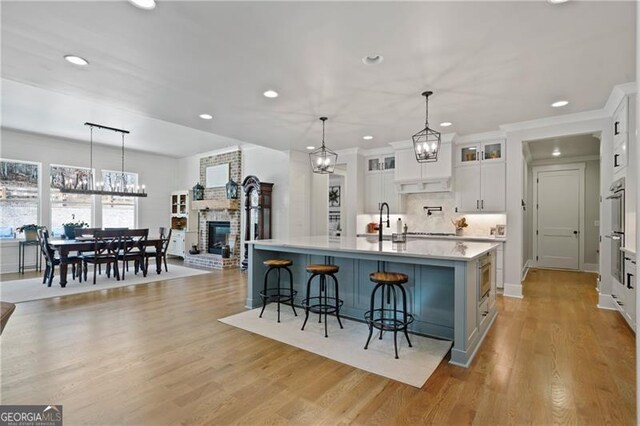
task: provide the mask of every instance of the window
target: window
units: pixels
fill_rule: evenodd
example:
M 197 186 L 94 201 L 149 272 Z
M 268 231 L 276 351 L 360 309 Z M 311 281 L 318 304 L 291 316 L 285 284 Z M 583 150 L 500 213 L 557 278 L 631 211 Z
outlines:
M 93 222 L 93 200 L 91 195 L 61 193 L 59 188 L 73 188 L 80 189 L 87 188 L 91 179 L 91 170 L 87 168 L 68 167 L 57 165 L 51 165 L 50 174 L 51 200 L 51 230 L 53 235 L 60 235 L 64 233 L 63 223 L 83 221 L 89 224 L 90 227 Z
M 16 233 L 16 229 L 26 224 L 39 224 L 39 164 L 35 163 L 6 160 L 0 160 L 0 238 L 13 238 Z
M 102 222 L 104 228 L 113 227 L 119 227 L 136 228 L 136 197 L 108 196 L 102 196 Z M 102 170 L 102 174 L 104 185 L 104 190 L 117 190 L 123 188 L 133 190 L 137 190 L 138 175 L 134 173 L 126 173 Z

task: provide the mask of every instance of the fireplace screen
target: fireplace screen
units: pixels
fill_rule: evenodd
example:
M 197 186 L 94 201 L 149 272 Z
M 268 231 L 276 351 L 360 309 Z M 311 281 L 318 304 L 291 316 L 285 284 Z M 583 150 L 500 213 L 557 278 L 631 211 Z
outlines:
M 230 222 L 228 221 L 211 221 L 207 222 L 208 234 L 208 244 L 207 249 L 208 253 L 217 254 L 222 254 L 222 247 L 229 244 Z

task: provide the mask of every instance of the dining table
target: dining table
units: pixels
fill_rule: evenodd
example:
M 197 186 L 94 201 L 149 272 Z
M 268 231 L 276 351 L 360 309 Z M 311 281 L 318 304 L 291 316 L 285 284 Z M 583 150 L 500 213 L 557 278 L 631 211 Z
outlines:
M 80 237 L 73 240 L 69 239 L 51 240 L 49 242 L 50 246 L 59 254 L 60 264 L 59 263 L 60 286 L 64 288 L 67 283 L 68 255 L 72 252 L 92 252 L 95 248 L 95 240 L 90 237 Z M 148 238 L 145 243 L 145 247 L 154 247 L 156 255 L 156 270 L 157 274 L 161 274 L 162 268 L 162 246 L 165 241 L 161 237 L 155 238 Z

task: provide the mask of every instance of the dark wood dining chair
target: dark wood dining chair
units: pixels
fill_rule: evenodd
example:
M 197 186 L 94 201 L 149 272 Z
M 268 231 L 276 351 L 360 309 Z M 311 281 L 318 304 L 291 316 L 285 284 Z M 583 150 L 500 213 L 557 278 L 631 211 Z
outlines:
M 130 230 L 122 231 L 121 249 L 118 254 L 118 258 L 122 263 L 122 271 L 121 278 L 124 279 L 125 275 L 125 271 L 128 271 L 128 261 L 134 261 L 134 270 L 136 275 L 140 268 L 143 272 L 143 276 L 147 277 L 147 271 L 145 257 L 146 246 L 148 235 L 148 229 L 136 229 L 134 230 Z
M 160 255 L 164 263 L 165 272 L 168 272 L 167 259 L 166 260 L 168 246 L 171 238 L 172 230 L 169 228 L 169 232 L 165 239 L 161 235 L 162 243 L 161 251 Z M 149 247 L 145 252 L 145 269 L 148 270 L 148 266 L 149 258 L 156 258 L 156 248 Z
M 100 230 L 94 232 L 94 248 L 92 253 L 84 254 L 81 257 L 84 263 L 84 272 L 86 281 L 87 268 L 87 264 L 94 264 L 93 279 L 93 284 L 96 285 L 96 276 L 97 270 L 100 265 L 105 264 L 107 277 L 110 278 L 111 267 L 113 266 L 114 275 L 119 282 L 120 276 L 118 266 L 118 252 L 120 248 L 123 231 L 105 230 Z
M 47 283 L 47 287 L 51 287 L 55 273 L 55 266 L 60 265 L 60 259 L 55 255 L 55 251 L 49 243 L 49 234 L 47 228 L 43 228 L 38 231 L 38 239 L 41 251 L 45 259 L 46 266 L 43 276 L 43 284 Z M 80 282 L 82 282 L 82 257 L 73 255 L 67 257 L 69 263 L 72 267 L 72 278 L 74 279 L 78 277 Z
M 74 231 L 76 239 L 81 237 L 85 238 L 89 237 L 93 237 L 96 231 L 100 231 L 102 228 L 75 228 Z M 84 252 L 78 251 L 77 255 L 82 257 L 83 253 L 89 255 L 89 252 Z M 101 265 L 98 265 L 98 274 L 102 274 L 102 269 Z M 83 264 L 86 270 L 86 263 Z M 84 274 L 86 279 L 86 271 Z

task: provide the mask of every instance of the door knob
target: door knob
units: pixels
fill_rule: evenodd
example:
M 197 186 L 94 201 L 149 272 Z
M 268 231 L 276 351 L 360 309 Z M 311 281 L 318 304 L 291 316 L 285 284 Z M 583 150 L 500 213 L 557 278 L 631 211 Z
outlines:
M 577 229 L 576 231 L 575 229 L 573 232 L 574 235 L 577 235 L 578 233 Z

